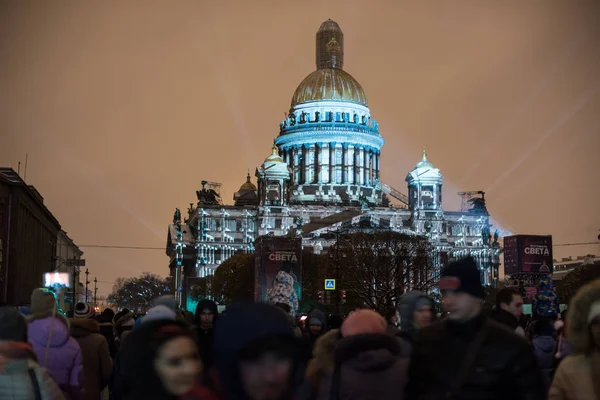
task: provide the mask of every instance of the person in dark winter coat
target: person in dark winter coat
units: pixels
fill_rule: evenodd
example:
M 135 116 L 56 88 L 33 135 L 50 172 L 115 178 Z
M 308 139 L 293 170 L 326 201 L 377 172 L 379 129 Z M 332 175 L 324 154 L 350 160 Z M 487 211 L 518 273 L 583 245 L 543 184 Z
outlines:
M 499 323 L 505 326 L 522 337 L 525 337 L 525 332 L 519 323 L 523 313 L 523 298 L 519 292 L 510 288 L 505 288 L 497 292 L 495 308 L 490 313 L 490 318 Z
M 64 400 L 63 393 L 45 368 L 41 367 L 36 361 L 36 356 L 31 345 L 27 341 L 27 324 L 25 318 L 15 309 L 11 307 L 0 307 L 0 399 L 7 400 L 28 400 L 38 398 L 44 400 Z
M 399 334 L 400 330 L 398 326 L 400 317 L 398 311 L 395 307 L 391 307 L 386 311 L 385 318 L 387 322 L 387 333 L 393 336 Z
M 310 312 L 306 320 L 306 328 L 303 339 L 304 348 L 302 351 L 305 364 L 311 359 L 314 346 L 318 338 L 326 332 L 327 328 L 325 314 L 319 310 L 315 309 Z
M 120 350 L 120 387 L 123 400 L 174 400 L 184 395 L 197 386 L 202 367 L 201 363 L 198 358 L 197 348 L 192 330 L 183 322 L 163 319 L 145 322 L 132 331 Z
M 527 341 L 512 333 L 508 329 L 486 317 L 482 312 L 485 292 L 480 280 L 480 271 L 474 259 L 470 257 L 449 264 L 442 272 L 442 276 L 438 284 L 442 294 L 444 308 L 448 315 L 444 321 L 420 330 L 415 339 L 411 359 L 407 397 L 416 400 L 428 399 L 457 398 L 464 400 L 545 400 L 546 393 L 533 351 Z
M 107 341 L 111 358 L 115 358 L 117 347 L 115 340 L 114 326 L 113 321 L 115 314 L 113 310 L 107 307 L 96 319 L 98 321 L 99 325 L 100 334 L 104 336 Z
M 329 331 L 317 339 L 313 351 L 313 358 L 309 361 L 305 371 L 305 381 L 297 394 L 299 399 L 312 399 L 316 397 L 324 377 L 333 373 L 335 366 L 335 349 L 342 338 L 340 328 Z
M 398 304 L 400 321 L 400 330 L 396 334 L 401 343 L 401 351 L 403 356 L 409 356 L 413 345 L 414 338 L 418 331 L 430 325 L 433 319 L 434 305 L 433 299 L 423 292 L 417 291 L 413 291 L 402 296 Z
M 79 344 L 82 352 L 84 380 L 83 381 L 83 396 L 84 400 L 101 400 L 101 393 L 108 384 L 111 374 L 113 361 L 110 356 L 108 344 L 105 338 L 100 332 L 100 327 L 98 322 L 93 319 L 94 313 L 91 304 L 80 302 L 75 306 L 74 313 L 74 318 L 70 320 L 71 330 L 71 335 Z
M 327 327 L 327 331 L 330 331 L 335 329 L 338 330 L 340 329 L 342 325 L 344 320 L 342 316 L 338 314 L 330 314 L 327 319 L 326 325 Z
M 113 319 L 113 323 L 115 328 L 116 337 L 115 335 L 115 342 L 118 349 L 121 344 L 133 328 L 135 321 L 134 315 L 131 311 L 125 308 L 120 311 L 116 313 Z
M 538 362 L 539 367 L 541 371 L 546 389 L 549 389 L 554 368 L 557 363 L 556 357 L 555 357 L 557 345 L 556 339 L 554 337 L 555 332 L 553 324 L 551 322 L 544 320 L 534 321 L 534 326 L 532 330 L 533 336 L 532 344 L 534 349 L 534 353 Z
M 182 399 L 218 400 L 241 399 L 272 399 L 287 400 L 291 398 L 295 388 L 295 379 L 297 366 L 297 340 L 287 318 L 281 310 L 271 305 L 258 303 L 240 303 L 228 307 L 227 315 L 221 319 L 215 328 L 214 346 L 215 356 L 215 364 L 212 372 L 210 385 L 204 385 Z
M 320 386 L 318 400 L 338 399 L 343 400 L 368 400 L 372 399 L 385 400 L 402 400 L 407 378 L 408 358 L 400 357 L 400 344 L 394 337 L 386 333 L 387 324 L 384 318 L 374 311 L 365 309 L 356 311 L 345 320 L 341 328 L 342 337 L 335 348 L 335 367 L 332 373 L 327 374 Z
M 213 364 L 213 350 L 214 330 L 219 316 L 217 306 L 215 302 L 211 300 L 205 299 L 198 303 L 195 311 L 194 322 L 196 326 L 197 343 L 205 374 L 205 379 L 208 378 L 207 374 Z

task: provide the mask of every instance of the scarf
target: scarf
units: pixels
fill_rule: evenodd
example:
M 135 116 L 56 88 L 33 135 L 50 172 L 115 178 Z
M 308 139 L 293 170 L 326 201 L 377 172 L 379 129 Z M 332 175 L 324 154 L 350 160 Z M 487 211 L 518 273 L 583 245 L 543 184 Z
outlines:
M 5 367 L 8 362 L 17 359 L 27 359 L 37 361 L 37 359 L 32 347 L 31 344 L 25 342 L 1 341 L 0 344 L 0 373 L 6 372 Z

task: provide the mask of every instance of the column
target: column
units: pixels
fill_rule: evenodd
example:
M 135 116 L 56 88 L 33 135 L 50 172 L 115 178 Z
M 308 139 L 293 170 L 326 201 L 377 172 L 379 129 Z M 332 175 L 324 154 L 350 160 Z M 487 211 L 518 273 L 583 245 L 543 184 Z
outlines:
M 380 178 L 380 154 L 378 151 L 375 155 L 375 177 L 378 181 Z
M 310 183 L 314 183 L 318 182 L 317 169 L 318 165 L 317 154 L 317 148 L 316 144 L 311 144 L 309 150 L 309 161 L 310 159 L 309 168 L 309 179 Z
M 321 179 L 323 183 L 329 183 L 330 181 L 330 163 L 329 165 L 330 155 L 329 146 L 323 143 L 321 145 L 322 148 L 321 153 L 322 158 L 321 163 Z
M 299 183 L 299 179 L 298 158 L 298 148 L 294 146 L 292 150 L 292 165 L 291 163 L 292 169 L 292 180 L 294 184 L 298 184 Z
M 358 174 L 358 178 L 357 183 L 361 185 L 364 185 L 364 154 L 365 150 L 364 147 L 360 147 L 357 156 Z
M 306 144 L 303 147 L 303 165 L 304 169 L 303 171 L 304 175 L 303 184 L 309 184 L 311 179 L 310 172 L 310 146 L 312 145 Z
M 317 143 L 315 147 L 316 154 L 315 157 L 315 182 L 318 183 L 322 183 L 323 180 L 321 174 L 323 162 L 323 144 L 321 143 Z
M 369 186 L 369 157 L 369 151 L 368 149 L 364 149 L 363 154 L 363 182 L 365 186 Z
M 334 143 L 330 143 L 329 146 L 329 182 L 332 184 L 336 183 L 335 182 L 335 160 L 336 144 Z
M 360 150 L 356 145 L 354 148 L 354 183 L 358 185 L 360 184 L 359 161 L 359 154 Z
M 347 159 L 348 159 L 347 171 L 348 179 L 348 183 L 353 184 L 355 183 L 355 161 L 354 150 L 354 146 L 352 146 L 348 148 L 348 155 Z
M 347 166 L 348 162 L 348 146 L 345 142 L 342 146 L 342 183 L 348 183 L 349 180 L 348 175 L 348 170 Z

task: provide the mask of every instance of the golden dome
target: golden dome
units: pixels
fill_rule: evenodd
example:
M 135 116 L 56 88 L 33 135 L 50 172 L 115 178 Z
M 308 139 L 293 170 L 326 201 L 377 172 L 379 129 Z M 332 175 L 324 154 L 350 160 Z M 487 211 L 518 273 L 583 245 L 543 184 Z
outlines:
M 322 68 L 316 70 L 305 78 L 296 89 L 291 103 L 291 107 L 304 103 L 315 101 L 329 100 L 350 102 L 362 105 L 367 107 L 367 98 L 360 84 L 349 74 L 343 70 L 338 68 Z
M 248 190 L 255 190 L 257 189 L 255 185 L 251 182 L 251 178 L 249 172 L 247 176 L 247 181 L 240 187 L 239 191 Z
M 279 155 L 278 149 L 276 145 L 274 144 L 273 143 L 272 151 L 271 155 L 270 155 L 266 158 L 264 162 L 279 162 L 283 163 L 284 162 L 282 158 Z

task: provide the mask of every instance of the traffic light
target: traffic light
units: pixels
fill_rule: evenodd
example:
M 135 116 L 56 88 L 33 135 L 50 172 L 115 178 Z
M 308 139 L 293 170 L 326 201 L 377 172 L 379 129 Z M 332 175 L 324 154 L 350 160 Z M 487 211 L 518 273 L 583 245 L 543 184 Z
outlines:
M 324 292 L 322 291 L 318 291 L 318 302 L 322 304 L 324 303 Z
M 346 290 L 342 290 L 341 295 L 342 293 L 342 304 L 345 304 L 346 302 Z

